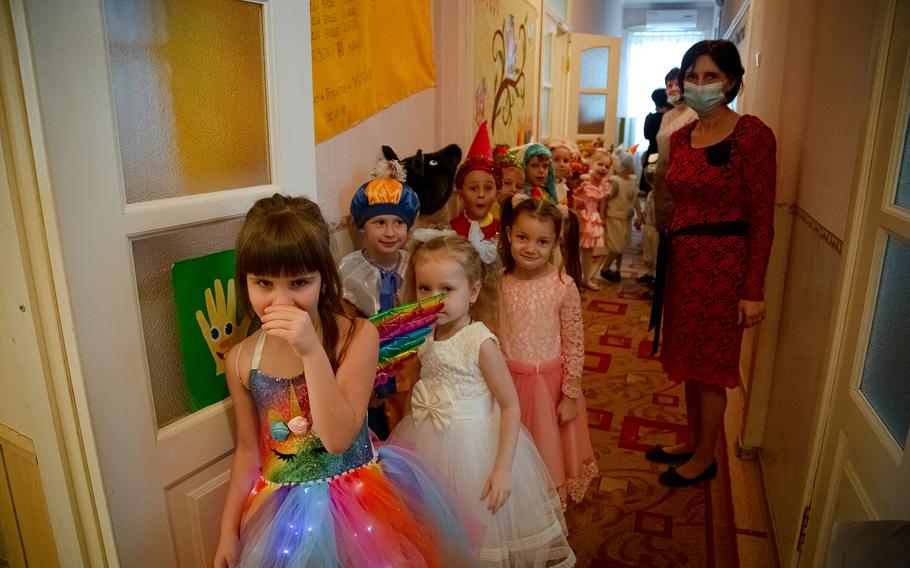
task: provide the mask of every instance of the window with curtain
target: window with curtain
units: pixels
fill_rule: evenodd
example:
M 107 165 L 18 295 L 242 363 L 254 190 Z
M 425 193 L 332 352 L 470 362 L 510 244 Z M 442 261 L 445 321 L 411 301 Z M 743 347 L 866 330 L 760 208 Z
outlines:
M 624 85 L 626 107 L 623 116 L 634 118 L 635 130 L 635 143 L 640 144 L 642 151 L 647 147 L 647 141 L 644 137 L 643 128 L 645 117 L 655 109 L 651 97 L 651 92 L 655 89 L 664 87 L 664 77 L 670 69 L 679 65 L 683 55 L 690 46 L 704 38 L 704 33 L 697 31 L 635 31 L 626 33 L 626 43 L 624 51 L 624 64 L 627 79 Z

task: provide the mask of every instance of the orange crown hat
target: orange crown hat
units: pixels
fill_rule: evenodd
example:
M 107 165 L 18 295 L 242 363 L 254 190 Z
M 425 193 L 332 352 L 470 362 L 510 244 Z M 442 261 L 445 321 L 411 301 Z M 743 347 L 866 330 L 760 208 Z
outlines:
M 350 207 L 350 213 L 358 228 L 362 228 L 365 222 L 373 217 L 381 215 L 394 215 L 399 217 L 405 222 L 409 229 L 414 223 L 420 211 L 420 203 L 417 194 L 404 182 L 405 175 L 403 166 L 396 160 L 381 160 L 373 170 L 374 179 L 360 186 L 353 196 Z
M 481 170 L 491 174 L 495 180 L 497 190 L 501 189 L 502 176 L 500 167 L 494 159 L 486 121 L 484 121 L 478 129 L 471 146 L 465 159 L 456 172 L 455 179 L 455 187 L 459 189 L 462 185 L 465 177 L 470 171 L 477 170 Z

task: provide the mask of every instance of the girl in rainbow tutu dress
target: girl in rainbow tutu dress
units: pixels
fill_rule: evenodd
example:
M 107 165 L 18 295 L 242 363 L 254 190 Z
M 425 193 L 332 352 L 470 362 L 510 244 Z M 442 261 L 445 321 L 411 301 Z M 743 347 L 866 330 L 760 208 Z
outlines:
M 329 248 L 329 230 L 317 206 L 310 200 L 277 195 L 258 201 L 249 212 L 237 239 L 237 281 L 247 309 L 262 322 L 258 331 L 232 349 L 226 358 L 227 376 L 236 416 L 237 441 L 214 566 L 219 567 L 400 567 L 472 566 L 476 564 L 472 524 L 459 514 L 455 502 L 446 495 L 411 453 L 399 448 L 373 447 L 365 419 L 376 371 L 379 340 L 376 328 L 365 320 L 343 315 L 341 283 Z

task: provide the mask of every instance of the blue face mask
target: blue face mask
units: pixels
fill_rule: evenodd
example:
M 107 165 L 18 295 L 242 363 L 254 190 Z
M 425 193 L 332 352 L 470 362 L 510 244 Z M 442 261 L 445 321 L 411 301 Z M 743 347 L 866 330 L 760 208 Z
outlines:
M 684 84 L 684 90 L 683 97 L 686 102 L 697 114 L 702 115 L 709 113 L 725 102 L 725 95 L 722 82 L 711 83 L 699 86 L 687 81 Z

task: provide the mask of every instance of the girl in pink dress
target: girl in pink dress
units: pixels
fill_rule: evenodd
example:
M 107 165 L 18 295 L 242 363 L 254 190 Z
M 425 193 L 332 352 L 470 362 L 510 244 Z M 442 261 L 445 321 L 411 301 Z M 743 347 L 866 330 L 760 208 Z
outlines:
M 612 158 L 606 150 L 598 148 L 592 155 L 590 159 L 589 178 L 581 183 L 573 193 L 575 207 L 580 218 L 581 232 L 580 244 L 583 286 L 593 290 L 600 290 L 599 286 L 595 281 L 603 262 L 604 242 L 604 230 L 600 211 L 602 201 L 609 196 L 611 186 L 607 177 L 612 165 Z
M 584 352 L 584 343 L 579 292 L 574 282 L 561 267 L 548 262 L 559 241 L 564 216 L 558 207 L 547 201 L 530 198 L 517 204 L 508 219 L 506 229 L 501 235 L 501 250 L 505 271 L 502 286 L 500 341 L 518 394 L 522 422 L 533 438 L 565 506 L 569 496 L 576 502 L 581 501 L 590 482 L 597 474 L 597 466 L 590 440 L 581 380 Z M 570 253 L 578 247 L 568 246 L 564 249 Z

